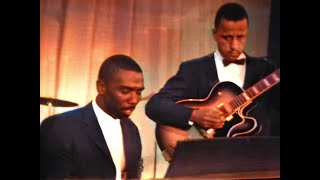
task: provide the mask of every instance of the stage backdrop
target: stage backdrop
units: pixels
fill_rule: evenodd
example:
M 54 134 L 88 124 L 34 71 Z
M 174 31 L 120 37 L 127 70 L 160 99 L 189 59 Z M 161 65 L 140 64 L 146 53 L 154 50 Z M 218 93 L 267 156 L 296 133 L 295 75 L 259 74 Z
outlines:
M 56 114 L 86 105 L 96 96 L 95 82 L 100 64 L 109 56 L 119 53 L 126 54 L 133 57 L 142 67 L 145 79 L 145 89 L 142 96 L 147 96 L 152 93 L 158 91 L 168 78 L 175 74 L 180 63 L 186 60 L 204 55 L 214 51 L 216 47 L 211 35 L 211 30 L 215 14 L 219 6 L 228 1 L 224 0 L 40 0 L 40 97 L 49 97 L 74 102 L 80 105 L 72 107 L 50 107 L 40 104 L 40 122 L 49 115 Z M 144 111 L 146 101 L 141 101 L 131 117 L 140 130 L 143 146 L 144 171 L 142 175 L 143 179 L 163 177 L 168 165 L 164 160 L 155 142 L 154 129 L 155 123 L 147 118 Z M 248 11 L 250 20 L 250 25 L 246 51 L 250 54 L 256 56 L 268 56 L 268 43 L 271 0 L 233 0 L 244 5 Z

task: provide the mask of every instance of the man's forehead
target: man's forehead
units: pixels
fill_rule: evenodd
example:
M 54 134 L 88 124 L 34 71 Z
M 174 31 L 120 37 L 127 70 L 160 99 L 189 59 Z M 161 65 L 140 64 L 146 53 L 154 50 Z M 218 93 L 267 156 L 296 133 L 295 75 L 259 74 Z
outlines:
M 132 70 L 121 69 L 115 74 L 114 74 L 113 78 L 112 78 L 115 83 L 122 83 L 127 85 L 132 84 L 143 83 L 143 76 L 141 72 L 132 71 Z

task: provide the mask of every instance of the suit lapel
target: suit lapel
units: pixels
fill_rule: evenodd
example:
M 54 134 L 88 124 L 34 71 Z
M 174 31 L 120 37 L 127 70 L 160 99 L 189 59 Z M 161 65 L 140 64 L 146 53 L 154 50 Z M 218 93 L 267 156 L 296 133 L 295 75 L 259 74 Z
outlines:
M 258 70 L 256 69 L 255 68 L 254 60 L 251 58 L 247 56 L 246 65 L 246 69 L 243 88 L 245 90 L 252 86 L 253 83 L 256 77 L 255 72 Z
M 127 167 L 131 167 L 131 163 L 134 161 L 132 159 L 133 157 L 129 155 L 133 152 L 129 152 L 130 149 L 131 151 L 135 149 L 136 148 L 134 148 L 132 143 L 134 143 L 131 139 L 129 130 L 126 124 L 127 119 L 121 119 L 120 123 L 121 125 L 123 137 L 124 150 L 125 154 L 126 165 Z
M 96 115 L 95 116 L 92 106 L 92 102 L 85 107 L 86 111 L 84 114 L 83 122 L 85 123 L 84 129 L 86 133 L 93 142 L 97 145 L 98 149 L 111 158 L 112 158 L 108 147 L 105 140 L 101 129 L 98 123 L 98 121 Z
M 215 66 L 214 52 L 207 55 L 207 57 L 206 61 L 208 61 L 205 64 L 204 68 L 206 73 L 206 77 L 209 77 L 209 79 L 214 79 L 210 81 L 209 82 L 209 86 L 210 88 L 214 86 L 215 84 L 219 82 L 217 71 L 216 64 Z

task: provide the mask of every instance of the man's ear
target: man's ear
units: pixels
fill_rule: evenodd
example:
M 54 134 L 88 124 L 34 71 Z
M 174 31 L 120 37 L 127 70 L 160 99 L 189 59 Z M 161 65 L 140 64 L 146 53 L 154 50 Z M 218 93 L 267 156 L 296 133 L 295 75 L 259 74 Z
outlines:
M 216 32 L 216 28 L 212 28 L 212 34 L 215 34 Z
M 216 35 L 215 37 L 216 34 L 216 30 L 217 32 L 216 28 L 212 28 L 212 37 L 215 42 L 216 39 Z
M 105 90 L 105 84 L 103 80 L 98 79 L 96 82 L 96 86 L 98 94 L 104 94 Z

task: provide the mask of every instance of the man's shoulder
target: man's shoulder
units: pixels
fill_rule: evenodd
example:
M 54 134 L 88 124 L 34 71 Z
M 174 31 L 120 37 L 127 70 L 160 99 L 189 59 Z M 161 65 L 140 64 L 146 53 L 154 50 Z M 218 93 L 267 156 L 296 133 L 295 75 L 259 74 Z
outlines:
M 50 116 L 44 119 L 42 123 L 41 122 L 41 126 L 46 125 L 52 124 L 66 126 L 66 125 L 71 123 L 76 122 L 77 119 L 79 119 L 79 117 L 83 117 L 83 112 L 84 114 L 87 110 L 88 108 L 88 104 L 87 106 L 81 107 L 67 111 Z
M 59 119 L 60 118 L 66 118 L 79 115 L 80 114 L 88 107 L 84 106 L 86 107 L 80 107 L 70 110 L 54 115 L 52 116 Z
M 261 60 L 266 61 L 267 59 L 267 57 L 263 57 L 262 55 L 262 57 L 249 55 L 248 53 L 244 52 L 245 55 L 247 60 L 260 61 Z
M 275 66 L 269 58 L 265 57 L 257 57 L 246 55 L 248 63 L 254 63 L 258 65 L 265 66 L 270 66 L 274 67 Z
M 203 56 L 190 59 L 187 60 L 182 62 L 182 64 L 188 65 L 203 64 L 210 62 L 213 58 L 214 58 L 213 53 L 208 54 Z

